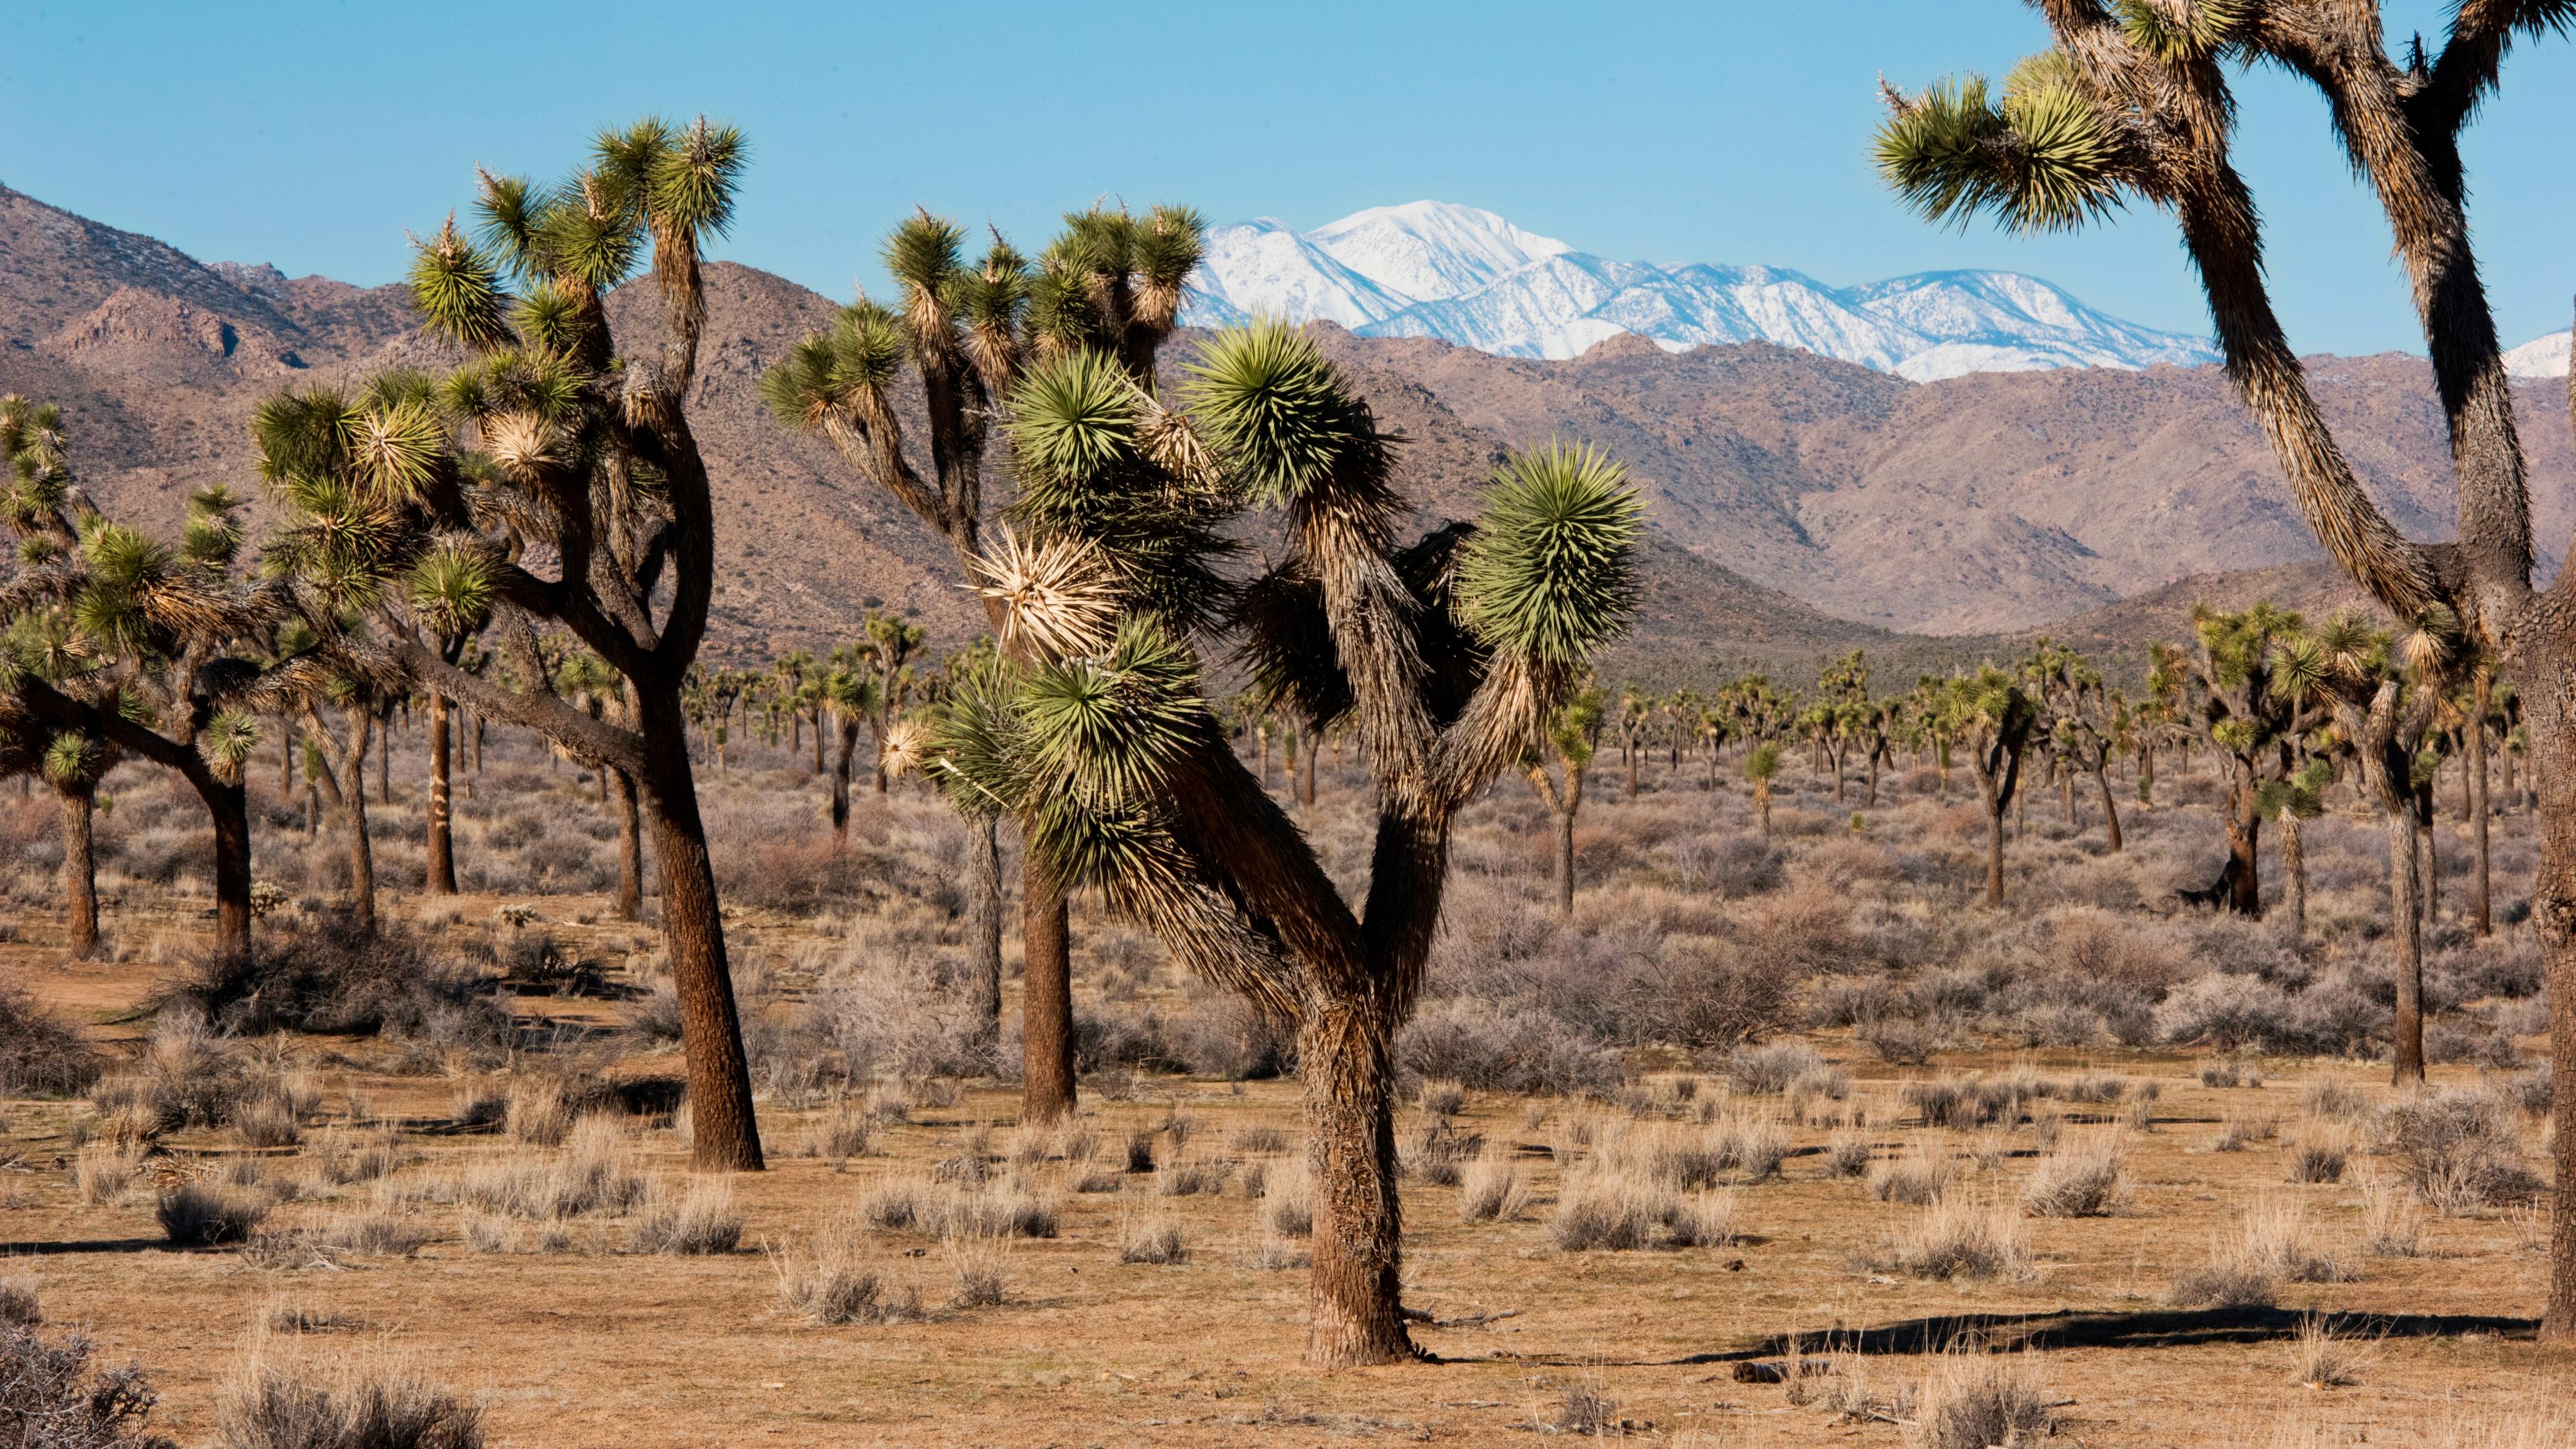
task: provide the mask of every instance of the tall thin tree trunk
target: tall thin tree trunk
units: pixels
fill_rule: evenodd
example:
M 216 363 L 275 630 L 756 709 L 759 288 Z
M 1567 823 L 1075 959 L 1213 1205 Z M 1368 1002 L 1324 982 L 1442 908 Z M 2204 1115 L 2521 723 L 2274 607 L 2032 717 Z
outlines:
M 2425 1081 L 2423 1041 L 2421 930 L 2418 922 L 2416 825 L 2411 803 L 2402 799 L 2385 811 L 2390 867 L 2392 938 L 2396 949 L 2393 1083 L 2401 1085 Z
M 2304 861 L 2301 823 L 2296 811 L 2285 810 L 2281 817 L 2281 852 L 2290 918 L 2290 933 L 2293 941 L 2304 940 L 2307 918 Z
M 1036 851 L 1023 851 L 1023 1094 L 1021 1118 L 1023 1126 L 1046 1125 L 1071 1115 L 1077 1106 L 1069 956 L 1069 915 L 1067 894 L 1037 862 Z
M 975 994 L 978 1038 L 988 1052 L 999 1043 L 1001 1023 L 1003 914 L 1004 910 L 998 818 L 968 820 L 967 927 L 970 973 Z
M 432 896 L 451 896 L 458 893 L 453 854 L 451 815 L 451 706 L 442 693 L 432 692 L 429 699 L 430 777 L 426 809 L 427 868 L 425 893 Z
M 2417 816 L 2417 832 L 2420 839 L 2423 858 L 2423 898 L 2422 921 L 2428 927 L 2438 923 L 2440 911 L 2440 879 L 2435 831 L 2428 798 Z
M 2256 808 L 2256 794 L 2250 772 L 2240 769 L 2232 775 L 2225 807 L 2229 860 L 2224 877 L 2227 888 L 2226 907 L 2233 913 L 2248 917 L 2261 916 L 2259 861 L 2260 815 Z
M 2523 783 L 2537 817 L 2541 853 L 2531 888 L 2533 931 L 2540 947 L 2550 1001 L 2551 1145 L 2554 1182 L 2548 1293 L 2541 1329 L 2542 1341 L 2562 1344 L 2576 1338 L 2576 1009 L 2576 850 L 2576 719 L 2569 718 L 2569 701 L 2557 687 L 2532 687 L 2523 693 L 2529 754 L 2524 762 Z M 2553 621 L 2534 628 L 2510 661 L 2519 667 L 2519 677 L 2537 681 L 2564 681 L 2576 666 L 2564 628 Z M 2576 377 L 2571 378 L 2571 410 L 2576 410 Z
M 62 855 L 61 876 L 66 906 L 67 954 L 73 960 L 89 960 L 96 954 L 99 936 L 99 915 L 96 889 L 93 823 L 95 784 L 57 786 L 60 798 Z
M 1304 1079 L 1309 1173 L 1314 1218 L 1307 1364 L 1324 1368 L 1377 1364 L 1413 1358 L 1418 1354 L 1404 1328 L 1400 1305 L 1401 1217 L 1392 1112 L 1392 1025 L 1376 1003 L 1334 1003 L 1316 1008 L 1300 1027 L 1300 1075 Z
M 2155 751 L 2151 745 L 2142 747 L 2139 752 L 2138 799 L 2142 805 L 2153 806 Z
M 1986 901 L 1989 906 L 2000 907 L 2004 900 L 2004 884 L 2005 838 L 2002 807 L 1990 801 L 1987 811 L 1989 823 L 1989 845 L 1987 866 Z
M 637 921 L 641 920 L 643 864 L 638 792 L 635 780 L 622 769 L 609 768 L 604 773 L 613 778 L 620 864 L 615 913 L 623 920 Z
M 647 774 L 640 784 L 660 874 L 661 923 L 679 1004 L 688 1086 L 694 1165 L 701 1170 L 760 1170 L 764 1165 L 711 861 L 688 758 L 685 725 L 676 687 L 634 689 Z
M 830 798 L 830 819 L 837 844 L 846 844 L 851 807 L 850 800 L 850 780 L 853 758 L 860 722 L 855 716 L 844 716 L 839 722 L 839 736 L 834 756 Z
M 1303 792 L 1302 803 L 1310 809 L 1316 804 L 1316 772 L 1320 749 L 1310 743 L 1302 758 L 1303 781 Z
M 216 951 L 219 956 L 236 959 L 248 954 L 252 945 L 252 919 L 250 903 L 252 841 L 247 808 L 247 791 L 240 782 L 225 782 L 200 765 L 189 771 L 190 782 L 209 812 L 214 838 L 214 864 L 216 903 Z
M 393 725 L 392 716 L 388 713 L 377 736 L 377 777 L 378 803 L 389 806 L 393 803 L 390 779 L 390 741 Z M 352 770 L 351 789 L 358 790 L 364 788 L 355 777 L 360 771 Z
M 2105 766 L 2094 771 L 2099 801 L 2105 817 L 2107 838 L 2107 853 L 2118 854 L 2125 848 L 2120 818 L 2108 775 L 2107 760 Z
M 2470 797 L 2469 816 L 2471 824 L 2474 859 L 2472 894 L 2473 931 L 2481 938 L 2492 934 L 2490 891 L 2490 844 L 2489 840 L 2487 714 L 2490 704 L 2490 672 L 2480 668 L 2474 681 L 2474 706 L 2476 717 L 2470 722 L 2467 770 Z

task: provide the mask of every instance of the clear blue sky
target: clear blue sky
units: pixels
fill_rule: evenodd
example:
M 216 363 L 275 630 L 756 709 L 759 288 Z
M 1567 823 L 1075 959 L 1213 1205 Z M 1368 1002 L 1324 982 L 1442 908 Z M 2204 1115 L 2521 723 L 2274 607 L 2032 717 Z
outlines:
M 1585 250 L 1626 259 L 1776 263 L 1840 284 L 1927 269 L 1981 265 L 2033 272 L 2139 322 L 2205 333 L 2206 320 L 2165 218 L 2141 212 L 2103 234 L 2040 241 L 1932 230 L 1894 208 L 1865 162 L 1879 73 L 1909 87 L 1953 69 L 2002 70 L 2041 39 L 2039 22 L 2015 0 L 1640 0 L 1612 6 L 1345 4 L 974 4 L 364 3 L 162 4 L 14 0 L 0 16 L 0 182 L 100 220 L 160 237 L 201 258 L 256 261 L 373 284 L 399 275 L 405 238 L 471 198 L 471 164 L 551 175 L 575 160 L 592 128 L 648 110 L 719 115 L 745 126 L 756 148 L 736 231 L 721 252 L 838 296 L 876 277 L 876 239 L 915 203 L 1042 244 L 1056 214 L 1105 195 L 1195 203 L 1215 222 L 1270 213 L 1307 228 L 1365 206 L 1431 198 L 1481 205 Z M 2416 336 L 2378 212 L 2346 176 L 2318 104 L 2286 76 L 2249 76 L 2243 155 L 2270 220 L 2274 276 L 2298 346 L 2347 353 L 2416 346 Z M 2525 48 L 2470 141 L 2481 252 L 2508 345 L 2567 326 L 2575 278 L 2576 41 Z M 2393 0 L 2391 30 L 2438 25 L 2438 0 Z

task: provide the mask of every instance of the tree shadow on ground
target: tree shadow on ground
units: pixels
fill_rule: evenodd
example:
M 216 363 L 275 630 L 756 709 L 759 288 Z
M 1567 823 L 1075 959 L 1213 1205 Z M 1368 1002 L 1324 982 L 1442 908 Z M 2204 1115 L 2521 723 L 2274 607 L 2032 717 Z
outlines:
M 2435 1338 L 2485 1334 L 2525 1338 L 2536 1335 L 2538 1319 L 2487 1315 L 2395 1314 L 2344 1312 L 2315 1314 L 2276 1306 L 2239 1306 L 2201 1309 L 2166 1309 L 2116 1313 L 2060 1311 L 2030 1314 L 1964 1314 L 1931 1316 L 1869 1328 L 1820 1330 L 1773 1336 L 1743 1349 L 1689 1356 L 1679 1363 L 1721 1363 L 1792 1354 L 1838 1352 L 1877 1355 L 1937 1354 L 1971 1344 L 1994 1350 L 2097 1348 L 2168 1348 L 2215 1344 L 2249 1344 L 2297 1337 L 2311 1318 L 2342 1338 Z

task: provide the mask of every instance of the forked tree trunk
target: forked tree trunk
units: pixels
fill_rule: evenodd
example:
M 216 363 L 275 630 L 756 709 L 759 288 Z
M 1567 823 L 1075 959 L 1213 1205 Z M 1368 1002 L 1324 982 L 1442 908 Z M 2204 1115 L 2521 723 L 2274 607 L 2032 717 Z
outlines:
M 622 920 L 635 921 L 641 920 L 643 864 L 638 792 L 635 782 L 624 770 L 608 767 L 603 773 L 613 779 L 620 862 L 615 911 Z
M 93 821 L 95 784 L 57 786 L 60 798 L 62 859 L 61 876 L 66 906 L 67 954 L 73 960 L 89 960 L 96 954 L 99 935 L 99 919 L 96 889 Z
M 2151 745 L 2140 749 L 2138 757 L 2139 763 L 2137 797 L 2142 805 L 2153 806 L 2155 752 Z
M 453 857 L 450 797 L 452 754 L 450 701 L 441 693 L 432 692 L 429 699 L 430 775 L 426 812 L 427 870 L 425 891 L 430 896 L 451 896 L 458 893 Z
M 1044 1125 L 1069 1117 L 1077 1107 L 1072 1011 L 1069 974 L 1069 916 L 1067 895 L 1036 862 L 1036 851 L 1023 851 L 1023 1094 L 1021 1118 L 1023 1126 Z
M 643 811 L 652 832 L 660 878 L 661 926 L 672 969 L 682 1025 L 694 1161 L 698 1170 L 760 1170 L 764 1165 L 711 861 L 687 752 L 685 721 L 675 688 L 636 687 L 646 771 L 641 787 Z
M 2110 782 L 2107 758 L 2092 771 L 2097 787 L 2097 793 L 2106 821 L 2107 853 L 2118 854 L 2124 850 L 2124 839 L 2114 794 Z
M 1304 1080 L 1313 1224 L 1307 1364 L 1324 1368 L 1380 1364 L 1419 1356 L 1403 1326 L 1400 1295 L 1401 1218 L 1392 1114 L 1391 1022 L 1368 1004 L 1331 1004 L 1314 1008 L 1300 1027 L 1300 1073 Z
M 967 924 L 970 972 L 975 995 L 978 1039 L 988 1052 L 998 1044 L 1001 1025 L 1003 902 L 1001 866 L 997 818 L 968 819 Z

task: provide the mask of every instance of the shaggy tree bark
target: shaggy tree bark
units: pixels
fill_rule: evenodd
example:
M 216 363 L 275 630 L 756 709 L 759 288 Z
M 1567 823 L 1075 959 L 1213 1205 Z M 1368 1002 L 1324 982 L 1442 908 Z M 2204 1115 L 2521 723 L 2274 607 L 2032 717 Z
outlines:
M 2480 667 L 2473 680 L 2475 718 L 2469 724 L 2467 758 L 2467 786 L 2474 855 L 2472 902 L 2473 929 L 2480 938 L 2492 935 L 2488 781 L 2487 714 L 2490 704 L 2491 671 Z
M 99 918 L 96 885 L 93 825 L 96 785 L 84 781 L 58 784 L 63 855 L 61 877 L 66 909 L 67 955 L 74 960 L 88 960 L 96 954 L 99 936 Z
M 373 709 L 363 702 L 346 708 L 348 736 L 334 767 L 329 749 L 318 750 L 312 763 L 322 767 L 314 773 L 343 833 L 342 843 L 351 877 L 348 907 L 353 925 L 364 935 L 376 932 L 375 877 L 363 776 L 375 720 Z M 307 708 L 307 724 L 316 740 L 331 741 L 331 736 L 318 710 Z
M 1024 1056 L 1021 1122 L 1026 1125 L 1046 1125 L 1070 1116 L 1077 1105 L 1069 970 L 1052 969 L 1052 963 L 1069 963 L 1069 916 L 1066 893 L 1034 859 L 1025 859 L 1022 866 L 1024 963 L 1022 994 Z
M 988 1050 L 999 1044 L 1002 1006 L 1003 877 L 997 818 L 968 819 L 968 870 L 965 885 L 969 968 L 974 987 L 978 1038 Z
M 446 695 L 431 690 L 429 698 L 429 732 L 430 780 L 425 810 L 427 855 L 426 895 L 451 896 L 458 893 L 454 864 L 451 822 L 451 710 Z
M 621 769 L 603 766 L 603 774 L 612 783 L 619 844 L 619 875 L 614 910 L 620 919 L 637 922 L 641 919 L 643 869 L 639 793 L 633 777 Z

